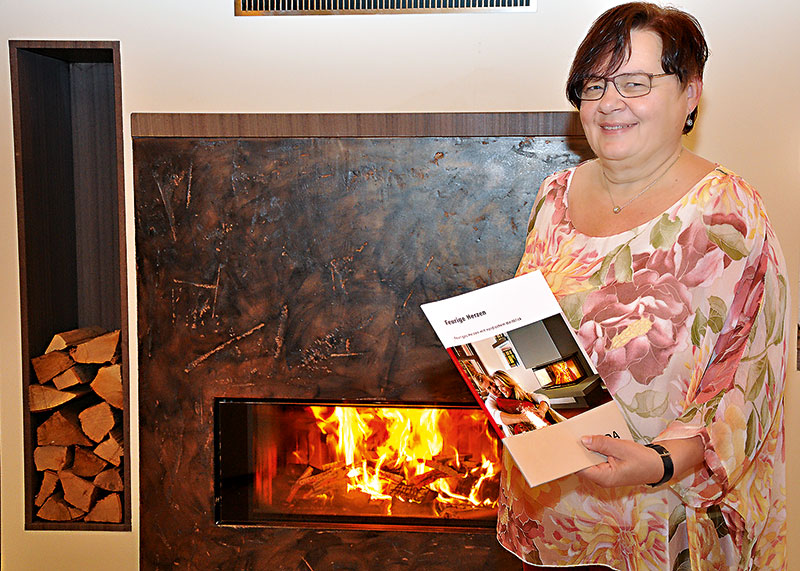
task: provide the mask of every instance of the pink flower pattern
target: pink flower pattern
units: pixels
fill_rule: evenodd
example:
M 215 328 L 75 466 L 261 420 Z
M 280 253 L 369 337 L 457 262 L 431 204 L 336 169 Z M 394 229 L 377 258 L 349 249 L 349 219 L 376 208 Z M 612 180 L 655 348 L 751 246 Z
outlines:
M 788 301 L 783 257 L 757 192 L 738 176 L 720 166 L 706 176 L 663 215 L 629 231 L 606 237 L 590 237 L 574 228 L 566 204 L 574 168 L 554 175 L 544 181 L 531 217 L 526 248 L 517 273 L 540 268 L 639 441 L 700 436 L 706 446 L 705 465 L 669 487 L 595 488 L 574 475 L 531 489 L 508 457 L 502 479 L 497 534 L 501 544 L 529 563 L 550 565 L 603 564 L 621 570 L 672 570 L 685 561 L 695 569 L 751 569 L 769 561 L 769 569 L 785 569 L 785 474 L 783 406 Z

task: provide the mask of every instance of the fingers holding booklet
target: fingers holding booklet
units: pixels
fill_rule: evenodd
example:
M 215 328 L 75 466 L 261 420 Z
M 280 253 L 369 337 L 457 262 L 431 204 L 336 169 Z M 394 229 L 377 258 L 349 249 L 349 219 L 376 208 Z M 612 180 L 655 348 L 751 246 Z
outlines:
M 632 439 L 627 423 L 575 336 L 542 274 L 536 271 L 460 295 L 422 305 L 422 309 L 496 433 L 501 439 L 530 486 L 535 486 L 605 461 L 605 457 L 586 449 L 579 441 L 583 435 L 605 434 L 619 438 Z

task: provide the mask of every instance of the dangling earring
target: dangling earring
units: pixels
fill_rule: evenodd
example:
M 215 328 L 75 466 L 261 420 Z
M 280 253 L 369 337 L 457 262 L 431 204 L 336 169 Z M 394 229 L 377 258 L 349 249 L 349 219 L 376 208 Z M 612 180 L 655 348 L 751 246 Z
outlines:
M 693 119 L 690 117 L 688 117 L 685 123 L 686 127 L 692 127 L 694 123 Z

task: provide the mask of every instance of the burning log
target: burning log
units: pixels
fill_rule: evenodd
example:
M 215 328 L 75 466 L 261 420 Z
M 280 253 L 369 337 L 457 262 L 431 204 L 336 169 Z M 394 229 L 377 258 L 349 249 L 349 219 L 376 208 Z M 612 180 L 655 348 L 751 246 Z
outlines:
M 333 462 L 335 463 L 326 464 L 320 472 L 313 474 L 314 468 L 311 466 L 307 466 L 303 473 L 295 482 L 287 495 L 286 502 L 292 503 L 298 492 L 304 487 L 309 486 L 314 493 L 319 493 L 324 491 L 336 481 L 344 478 L 349 470 L 348 466 L 343 462 Z
M 462 477 L 465 475 L 463 473 L 450 466 L 449 464 L 435 459 L 430 459 L 425 462 L 426 466 L 434 469 L 442 473 L 447 477 Z
M 437 493 L 427 487 L 410 484 L 400 483 L 390 490 L 390 494 L 405 501 L 419 503 L 432 502 L 437 495 Z
M 122 522 L 122 496 L 125 492 L 120 466 L 124 452 L 122 416 L 119 412 L 124 406 L 121 367 L 118 363 L 120 330 L 108 332 L 100 327 L 88 327 L 54 335 L 44 355 L 31 359 L 37 381 L 28 387 L 28 410 L 36 435 L 36 446 L 33 452 L 35 467 L 40 476 L 39 489 L 33 502 L 38 509 L 34 518 L 49 521 Z M 44 419 L 42 412 L 50 413 Z
M 409 485 L 417 487 L 421 487 L 430 485 L 435 481 L 439 479 L 447 477 L 447 476 L 444 472 L 437 470 L 430 470 L 422 474 L 415 476 L 409 481 Z
M 349 470 L 348 466 L 344 465 L 343 466 L 332 468 L 314 476 L 310 477 L 303 482 L 304 485 L 310 485 L 312 489 L 315 493 L 319 493 L 328 489 L 338 481 L 343 481 L 344 478 Z M 310 482 L 309 480 L 314 480 Z
M 403 476 L 399 474 L 384 469 L 381 473 L 381 477 L 386 480 L 394 484 L 403 483 L 405 480 Z
M 297 482 L 300 486 L 307 485 L 313 486 L 320 482 L 324 482 L 325 480 L 337 477 L 343 473 L 347 473 L 347 465 L 343 462 L 337 462 L 329 465 L 320 472 L 316 474 L 299 478 Z
M 268 445 L 256 447 L 264 456 L 256 456 L 256 466 L 264 465 L 256 480 L 264 491 L 256 490 L 261 504 L 274 506 L 273 490 L 283 490 L 282 500 L 289 513 L 325 513 L 399 517 L 491 519 L 496 510 L 494 499 L 481 496 L 498 462 L 494 442 L 485 438 L 485 420 L 478 415 L 475 426 L 484 440 L 477 439 L 472 449 L 464 444 L 461 435 L 449 432 L 448 425 L 433 414 L 414 411 L 365 412 L 362 417 L 351 410 L 341 412 L 330 407 L 309 407 L 317 422 L 314 426 L 303 418 L 289 417 L 292 423 L 299 426 L 300 435 L 286 443 L 285 455 L 288 460 L 282 470 L 272 464 L 274 449 Z M 427 438 L 431 431 L 439 431 L 444 438 Z M 449 436 L 458 439 L 457 446 L 448 441 Z M 417 416 L 422 420 L 409 428 Z M 344 454 L 353 458 L 347 465 Z M 398 423 L 396 431 L 391 423 Z
M 481 507 L 468 504 L 449 504 L 438 512 L 439 517 L 450 519 L 481 519 L 493 517 L 497 512 L 497 507 Z
M 307 466 L 304 471 L 301 475 L 295 482 L 292 486 L 287 496 L 285 501 L 291 504 L 293 501 L 297 493 L 303 485 L 303 480 L 309 477 L 313 473 L 313 469 L 311 466 Z
M 478 493 L 478 497 L 491 499 L 493 500 L 499 496 L 500 478 L 499 473 L 489 478 L 483 479 L 479 486 Z

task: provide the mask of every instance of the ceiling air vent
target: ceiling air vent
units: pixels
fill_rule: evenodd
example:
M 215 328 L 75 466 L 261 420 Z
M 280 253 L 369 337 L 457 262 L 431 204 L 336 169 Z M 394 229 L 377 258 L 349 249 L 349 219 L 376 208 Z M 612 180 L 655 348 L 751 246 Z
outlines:
M 307 15 L 346 14 L 430 13 L 465 12 L 518 11 L 536 12 L 537 0 L 234 0 L 235 16 Z

